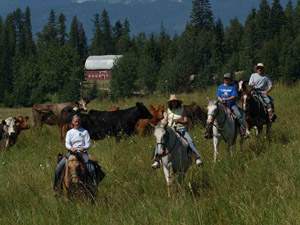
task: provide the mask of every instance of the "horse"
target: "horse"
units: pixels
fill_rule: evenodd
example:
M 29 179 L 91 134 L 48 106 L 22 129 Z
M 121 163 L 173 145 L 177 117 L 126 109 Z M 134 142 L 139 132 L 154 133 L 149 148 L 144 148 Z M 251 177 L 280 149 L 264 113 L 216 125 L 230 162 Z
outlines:
M 257 92 L 256 94 L 254 89 L 255 94 L 251 94 L 251 91 L 247 91 L 244 96 L 242 100 L 242 106 L 245 111 L 246 117 L 246 127 L 247 131 L 246 132 L 250 133 L 250 131 L 254 126 L 256 130 L 256 137 L 260 137 L 259 136 L 262 131 L 264 123 L 265 125 L 266 123 L 266 134 L 267 138 L 270 138 L 270 131 L 272 124 L 269 119 L 269 117 L 265 104 Z
M 181 136 L 176 132 L 174 128 L 170 127 L 171 126 L 164 127 L 164 124 L 158 123 L 155 127 L 154 134 L 159 151 L 158 152 L 159 155 L 163 155 L 161 162 L 166 181 L 168 193 L 168 197 L 171 198 L 171 184 L 172 186 L 171 167 L 174 174 L 178 174 L 178 183 L 180 188 L 185 176 L 185 174 L 192 163 L 192 157 L 188 150 L 188 145 L 186 141 L 185 142 Z
M 85 167 L 81 154 L 78 152 L 73 155 L 68 156 L 66 161 L 66 165 L 62 173 L 61 180 L 61 189 L 59 192 L 63 191 L 67 193 L 67 197 L 70 199 L 80 199 L 91 198 L 94 203 L 95 201 L 95 196 L 97 193 L 98 189 L 97 189 L 99 182 L 103 179 L 105 175 L 98 164 L 94 161 L 95 166 L 96 178 L 96 184 L 91 180 L 88 174 L 88 170 Z M 59 162 L 61 158 L 61 154 L 59 154 L 58 158 Z M 99 174 L 99 170 L 101 170 L 102 174 Z
M 207 124 L 209 125 L 213 125 L 213 132 L 214 154 L 214 162 L 218 161 L 217 160 L 218 154 L 218 146 L 221 139 L 222 138 L 227 144 L 227 149 L 228 153 L 232 154 L 231 151 L 232 147 L 235 143 L 237 137 L 239 133 L 238 123 L 235 120 L 232 114 L 229 109 L 228 109 L 222 104 L 215 100 L 210 100 L 207 107 L 208 109 L 207 120 Z M 242 136 L 240 140 L 241 150 L 242 148 L 243 140 Z

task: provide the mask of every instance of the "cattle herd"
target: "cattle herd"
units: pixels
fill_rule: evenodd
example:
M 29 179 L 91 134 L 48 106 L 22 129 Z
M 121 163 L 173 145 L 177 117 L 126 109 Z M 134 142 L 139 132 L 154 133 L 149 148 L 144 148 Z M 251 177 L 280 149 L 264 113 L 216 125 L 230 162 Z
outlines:
M 44 124 L 58 126 L 59 130 L 59 135 L 61 142 L 63 142 L 67 131 L 71 128 L 71 119 L 74 115 L 78 115 L 81 119 L 81 126 L 88 131 L 92 140 L 101 140 L 108 136 L 114 136 L 118 142 L 122 136 L 129 136 L 138 132 L 142 137 L 152 132 L 150 128 L 154 126 L 163 118 L 164 104 L 152 105 L 147 109 L 143 103 L 137 102 L 135 106 L 124 110 L 120 110 L 119 107 L 112 107 L 107 111 L 89 110 L 87 113 L 87 104 L 90 102 L 82 99 L 72 103 L 40 104 L 36 104 L 32 107 L 33 125 L 36 128 L 41 130 Z M 8 148 L 12 147 L 17 142 L 18 137 L 22 130 L 30 129 L 30 127 L 27 121 L 29 117 L 20 116 L 16 117 L 12 117 L 2 120 L 0 127 L 0 139 L 3 142 L 1 147 Z M 191 123 L 199 122 L 204 125 L 207 117 L 207 111 L 206 107 L 199 106 L 194 103 L 190 105 L 185 105 L 186 110 Z

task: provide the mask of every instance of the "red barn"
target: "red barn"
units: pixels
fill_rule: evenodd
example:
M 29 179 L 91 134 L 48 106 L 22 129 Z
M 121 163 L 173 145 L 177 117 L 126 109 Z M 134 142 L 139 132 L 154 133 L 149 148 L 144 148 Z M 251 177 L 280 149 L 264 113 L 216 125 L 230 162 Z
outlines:
M 89 56 L 86 61 L 85 64 L 85 76 L 86 80 L 110 80 L 111 78 L 111 68 L 113 67 L 114 63 L 118 58 L 122 57 L 122 55 L 105 55 L 101 56 Z
M 94 82 L 98 83 L 97 84 L 97 88 L 103 90 L 109 90 L 109 82 L 111 79 L 111 70 L 115 62 L 118 58 L 122 57 L 122 55 L 105 55 L 101 56 L 89 56 L 86 61 L 85 64 L 85 78 L 87 83 L 85 84 L 90 84 L 89 86 Z

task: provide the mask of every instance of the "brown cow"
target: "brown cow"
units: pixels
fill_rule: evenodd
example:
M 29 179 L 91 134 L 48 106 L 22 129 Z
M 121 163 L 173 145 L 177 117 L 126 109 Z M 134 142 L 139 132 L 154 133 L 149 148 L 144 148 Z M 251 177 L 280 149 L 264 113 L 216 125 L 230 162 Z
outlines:
M 42 129 L 43 124 L 54 125 L 59 125 L 59 123 L 61 112 L 65 107 L 69 106 L 73 108 L 74 108 L 74 110 L 80 109 L 82 111 L 87 111 L 86 106 L 89 102 L 89 101 L 85 102 L 82 98 L 80 100 L 73 103 L 66 103 L 46 104 L 35 104 L 32 109 L 33 117 L 33 123 L 35 127 L 38 126 L 40 130 L 41 129 Z
M 203 106 L 198 106 L 194 101 L 192 104 L 188 105 L 184 105 L 187 116 L 192 125 L 193 125 L 198 122 L 200 122 L 203 127 L 207 126 L 206 125 L 207 115 L 207 107 Z
M 150 108 L 148 109 L 151 115 L 153 116 L 152 119 L 142 119 L 138 120 L 138 121 L 135 128 L 137 128 L 136 129 L 140 135 L 145 136 L 145 135 L 150 133 L 151 129 L 151 125 L 154 126 L 163 118 L 164 106 L 163 104 L 162 104 L 154 106 L 150 105 Z

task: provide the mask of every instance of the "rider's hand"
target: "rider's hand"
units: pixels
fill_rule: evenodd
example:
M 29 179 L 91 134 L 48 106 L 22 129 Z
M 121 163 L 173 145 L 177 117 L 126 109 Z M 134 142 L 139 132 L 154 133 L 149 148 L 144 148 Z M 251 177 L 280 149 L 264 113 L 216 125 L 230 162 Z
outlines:
M 226 103 L 226 99 L 222 98 L 222 102 L 223 104 Z
M 248 86 L 254 87 L 255 85 L 255 83 L 252 83 Z
M 71 150 L 72 152 L 76 152 L 76 148 L 72 147 Z
M 86 150 L 84 148 L 80 148 L 80 152 L 84 152 Z
M 265 95 L 267 95 L 269 93 L 266 91 L 261 92 Z

